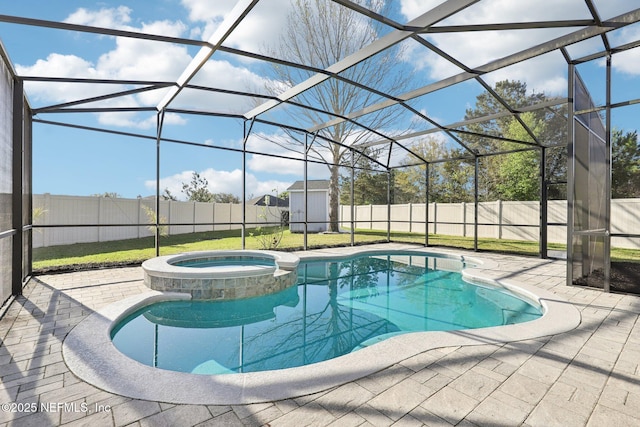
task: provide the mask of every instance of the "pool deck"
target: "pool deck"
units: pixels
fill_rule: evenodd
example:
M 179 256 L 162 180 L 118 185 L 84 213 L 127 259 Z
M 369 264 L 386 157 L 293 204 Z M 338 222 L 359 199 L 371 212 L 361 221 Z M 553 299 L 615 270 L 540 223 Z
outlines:
M 429 350 L 357 380 L 310 395 L 278 401 L 243 405 L 187 405 L 128 398 L 107 392 L 80 380 L 69 370 L 63 358 L 62 341 L 77 324 L 91 314 L 117 301 L 146 292 L 141 267 L 107 269 L 35 277 L 25 287 L 23 296 L 16 299 L 0 321 L 0 404 L 0 425 L 17 426 L 72 425 L 111 426 L 199 425 L 222 426 L 328 426 L 418 426 L 422 425 L 499 426 L 640 426 L 640 297 L 565 286 L 566 263 L 561 261 L 437 249 L 491 260 L 500 266 L 492 274 L 499 280 L 515 281 L 551 292 L 580 311 L 582 323 L 573 331 L 524 341 L 445 347 Z M 395 249 L 416 248 L 410 245 L 392 244 L 374 247 Z M 343 253 L 351 248 L 316 250 L 320 253 Z

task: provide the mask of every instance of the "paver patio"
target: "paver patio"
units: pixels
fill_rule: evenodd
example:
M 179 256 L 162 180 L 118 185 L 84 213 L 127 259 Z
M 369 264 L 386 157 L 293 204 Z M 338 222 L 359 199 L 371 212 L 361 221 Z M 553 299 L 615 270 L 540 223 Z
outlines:
M 132 399 L 108 393 L 78 379 L 67 367 L 62 356 L 62 342 L 69 331 L 89 314 L 111 303 L 148 290 L 144 284 L 142 271 L 139 267 L 97 270 L 34 277 L 25 287 L 23 296 L 16 299 L 0 321 L 0 404 L 0 424 L 13 426 L 80 425 L 103 426 L 237 426 L 248 425 L 293 426 L 418 426 L 422 425 L 499 426 L 640 426 L 640 324 L 640 296 L 609 294 L 597 290 L 565 286 L 566 263 L 562 261 L 455 251 L 488 259 L 500 264 L 494 278 L 508 278 L 549 290 L 579 309 L 583 319 L 578 329 L 558 335 L 511 343 L 441 348 L 422 353 L 362 379 L 316 394 L 287 400 L 248 405 L 226 406 L 179 405 Z M 378 247 L 406 248 L 411 246 L 392 244 Z

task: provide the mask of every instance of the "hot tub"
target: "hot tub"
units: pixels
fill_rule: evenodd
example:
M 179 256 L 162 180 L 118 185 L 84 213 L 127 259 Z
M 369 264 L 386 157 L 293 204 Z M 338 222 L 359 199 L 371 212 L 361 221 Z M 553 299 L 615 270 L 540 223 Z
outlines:
M 192 299 L 201 300 L 225 300 L 254 297 L 278 292 L 294 285 L 297 280 L 296 268 L 300 259 L 293 254 L 273 251 L 259 251 L 231 250 L 229 251 L 204 251 L 157 257 L 143 262 L 144 278 L 145 284 L 151 289 L 163 292 L 177 292 L 190 294 Z

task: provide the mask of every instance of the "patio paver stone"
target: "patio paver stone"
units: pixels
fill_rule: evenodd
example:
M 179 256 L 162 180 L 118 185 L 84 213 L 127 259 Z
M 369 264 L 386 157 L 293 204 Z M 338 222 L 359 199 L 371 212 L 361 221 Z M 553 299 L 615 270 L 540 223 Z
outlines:
M 598 290 L 565 286 L 565 262 L 494 254 L 450 251 L 492 260 L 499 266 L 491 275 L 536 285 L 558 295 L 580 311 L 583 320 L 576 329 L 567 333 L 503 344 L 494 343 L 472 347 L 437 348 L 409 358 L 371 375 L 325 391 L 276 402 L 228 406 L 204 405 L 180 405 L 127 398 L 104 391 L 80 380 L 67 367 L 62 356 L 62 342 L 69 331 L 89 315 L 113 302 L 148 291 L 143 282 L 143 271 L 137 267 L 85 271 L 33 277 L 0 320 L 0 403 L 42 404 L 63 405 L 58 411 L 13 411 L 6 405 L 0 413 L 0 426 L 56 425 L 75 426 L 153 426 L 158 425 L 209 426 L 367 426 L 494 425 L 623 427 L 640 425 L 640 321 L 640 297 L 620 294 L 605 294 Z M 409 244 L 376 245 L 380 248 L 411 248 Z

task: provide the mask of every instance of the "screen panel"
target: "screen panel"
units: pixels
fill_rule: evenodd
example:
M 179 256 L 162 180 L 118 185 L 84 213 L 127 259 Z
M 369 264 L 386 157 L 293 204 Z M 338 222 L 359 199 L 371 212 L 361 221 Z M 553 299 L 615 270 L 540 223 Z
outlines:
M 5 64 L 4 56 L 0 55 L 0 306 L 10 297 L 12 289 L 12 245 L 13 235 L 12 231 L 13 219 L 12 189 L 13 181 L 13 133 L 12 129 L 13 117 L 13 78 L 10 68 Z
M 572 192 L 571 236 L 569 243 L 571 247 L 568 274 L 568 283 L 592 283 L 587 279 L 595 274 L 602 275 L 606 270 L 608 259 L 606 255 L 609 223 L 608 212 L 609 197 L 606 191 L 609 171 L 606 128 L 601 115 L 595 110 L 595 105 L 584 82 L 576 71 L 574 79 L 574 96 L 573 147 L 570 165 L 573 176 L 573 188 L 568 190 Z

